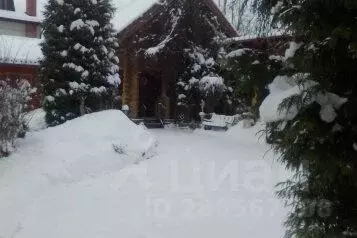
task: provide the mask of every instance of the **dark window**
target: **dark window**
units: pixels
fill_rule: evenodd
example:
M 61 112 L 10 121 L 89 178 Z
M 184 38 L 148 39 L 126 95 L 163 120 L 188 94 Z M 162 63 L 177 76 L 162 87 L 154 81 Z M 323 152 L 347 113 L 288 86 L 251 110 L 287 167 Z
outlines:
M 0 0 L 0 9 L 4 10 L 15 11 L 14 2 L 13 0 Z

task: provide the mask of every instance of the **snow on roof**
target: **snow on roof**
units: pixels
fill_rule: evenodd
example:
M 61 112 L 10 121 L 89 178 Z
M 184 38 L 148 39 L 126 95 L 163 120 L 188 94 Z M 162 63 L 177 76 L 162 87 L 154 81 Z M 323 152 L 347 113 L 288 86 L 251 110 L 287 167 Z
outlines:
M 0 35 L 0 63 L 26 64 L 33 65 L 37 65 L 39 60 L 42 56 L 40 45 L 41 40 L 31 38 L 19 37 Z M 112 0 L 113 5 L 116 9 L 116 12 L 113 21 L 112 21 L 116 30 L 121 31 L 147 11 L 151 7 L 155 4 L 161 2 L 158 0 Z M 7 18 L 26 21 L 39 22 L 43 18 L 42 13 L 46 4 L 47 4 L 48 0 L 37 0 L 37 13 L 38 17 L 29 16 L 24 13 L 26 4 L 25 5 L 25 0 L 15 0 L 15 12 L 0 10 L 0 16 L 6 16 Z
M 26 13 L 18 11 L 9 11 L 0 9 L 0 18 L 5 18 L 5 19 L 21 21 L 32 22 L 39 23 L 41 22 L 40 18 L 27 15 Z
M 114 7 L 116 8 L 116 12 L 113 19 L 112 23 L 114 24 L 114 28 L 118 31 L 122 30 L 138 18 L 156 3 L 160 4 L 160 0 L 111 0 Z M 42 13 L 46 4 L 49 0 L 37 0 L 37 12 L 39 17 L 42 18 Z M 22 5 L 19 3 L 26 0 L 15 0 L 15 6 L 18 10 L 22 7 L 23 9 L 23 3 Z M 218 0 L 214 0 L 215 4 Z
M 112 21 L 116 30 L 119 31 L 123 29 L 131 23 L 138 18 L 156 3 L 159 3 L 159 0 L 111 0 L 113 5 L 116 9 L 116 12 Z M 37 0 L 37 12 L 40 18 L 43 18 L 42 13 L 46 4 L 47 4 L 48 0 Z M 18 3 L 25 0 L 15 0 L 15 7 L 21 8 L 23 6 Z
M 42 53 L 40 45 L 41 39 L 12 36 L 4 35 L 0 35 L 0 63 L 19 64 L 34 65 L 38 65 L 39 61 L 42 57 Z
M 113 21 L 114 26 L 116 30 L 120 31 L 122 30 L 145 13 L 147 10 L 155 4 L 163 4 L 158 0 L 112 0 L 112 2 L 115 8 L 116 8 L 116 12 Z M 213 0 L 213 1 L 218 7 L 219 0 Z M 232 24 L 232 29 L 234 29 L 234 27 Z M 39 0 L 42 1 L 48 1 L 46 0 Z M 227 22 L 229 22 L 228 19 Z
M 116 9 L 116 13 L 114 17 L 113 22 L 115 29 L 119 31 L 123 29 L 134 21 L 138 18 L 143 14 L 151 7 L 156 3 L 160 3 L 159 2 L 158 0 L 112 0 L 113 4 Z

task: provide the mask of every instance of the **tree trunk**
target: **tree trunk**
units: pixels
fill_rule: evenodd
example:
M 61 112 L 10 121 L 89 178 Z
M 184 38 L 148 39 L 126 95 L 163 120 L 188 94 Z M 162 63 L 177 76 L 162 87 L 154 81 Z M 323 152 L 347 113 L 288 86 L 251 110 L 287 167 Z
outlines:
M 86 97 L 80 97 L 80 109 L 79 107 L 80 111 L 80 115 L 82 116 L 86 114 L 85 105 L 85 103 Z

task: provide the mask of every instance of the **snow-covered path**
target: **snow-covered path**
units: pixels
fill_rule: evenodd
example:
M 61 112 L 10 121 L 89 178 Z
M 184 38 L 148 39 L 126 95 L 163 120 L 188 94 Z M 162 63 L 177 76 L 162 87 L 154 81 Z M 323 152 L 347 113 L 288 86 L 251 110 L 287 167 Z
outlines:
M 1 184 L 1 168 L 0 172 L 0 211 L 6 211 L 0 213 L 0 238 L 64 238 L 119 238 L 192 238 L 281 237 L 283 232 L 282 223 L 286 212 L 279 201 L 273 197 L 273 186 L 284 175 L 284 171 L 272 162 L 270 153 L 264 155 L 267 151 L 266 145 L 257 142 L 253 130 L 242 130 L 241 136 L 201 131 L 192 132 L 175 129 L 151 131 L 157 136 L 159 143 L 156 156 L 140 163 L 131 165 L 121 170 L 105 169 L 98 174 L 71 181 L 58 181 L 39 185 L 37 193 L 21 192 L 21 180 L 24 186 L 34 186 L 27 183 L 29 174 L 25 174 L 12 184 Z M 0 165 L 16 170 L 15 165 L 7 165 L 20 162 L 15 159 L 14 162 L 9 161 Z M 21 196 L 14 199 L 14 195 Z

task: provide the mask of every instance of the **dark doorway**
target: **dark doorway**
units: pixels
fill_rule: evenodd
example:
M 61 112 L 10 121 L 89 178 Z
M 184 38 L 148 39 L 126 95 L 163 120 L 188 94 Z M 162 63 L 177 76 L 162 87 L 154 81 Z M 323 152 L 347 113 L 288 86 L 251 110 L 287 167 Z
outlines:
M 161 93 L 161 77 L 159 73 L 157 72 L 153 73 L 149 73 L 145 72 L 147 73 L 141 73 L 139 80 L 139 117 L 156 117 L 156 110 L 157 106 Z

